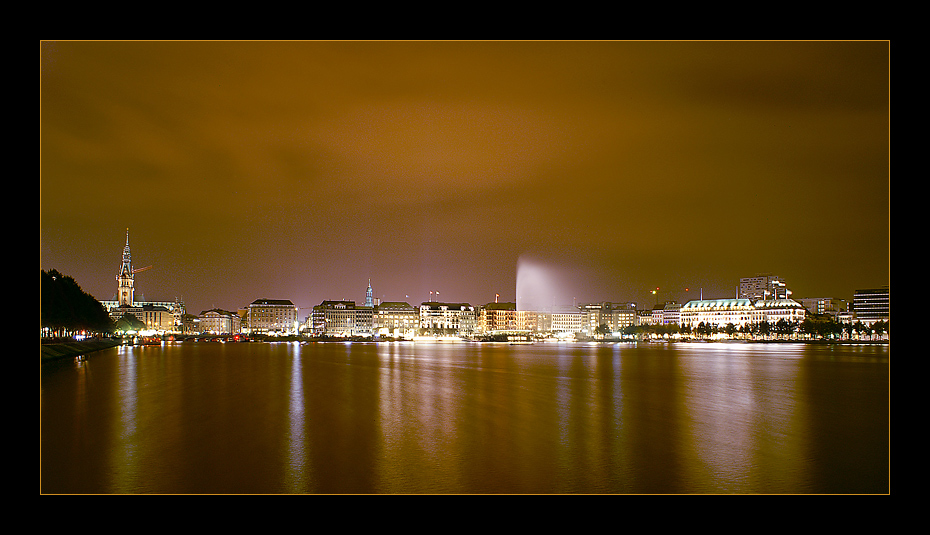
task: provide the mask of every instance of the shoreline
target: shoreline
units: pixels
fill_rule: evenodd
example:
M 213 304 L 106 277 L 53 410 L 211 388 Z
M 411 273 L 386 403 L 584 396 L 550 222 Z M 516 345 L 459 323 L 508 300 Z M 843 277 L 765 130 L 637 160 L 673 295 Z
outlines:
M 42 364 L 66 358 L 72 358 L 101 350 L 119 346 L 121 342 L 119 340 L 101 339 L 96 340 L 68 342 L 58 343 L 40 344 L 40 361 Z

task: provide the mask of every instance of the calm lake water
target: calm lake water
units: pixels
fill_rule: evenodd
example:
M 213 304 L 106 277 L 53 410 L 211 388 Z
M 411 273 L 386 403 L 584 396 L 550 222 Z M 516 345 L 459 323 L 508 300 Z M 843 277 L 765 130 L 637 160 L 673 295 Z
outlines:
M 889 493 L 889 346 L 831 346 L 730 343 L 588 345 L 584 344 L 370 343 L 186 343 L 158 346 L 124 347 L 92 353 L 84 361 L 66 360 L 41 366 L 41 493 L 742 493 Z

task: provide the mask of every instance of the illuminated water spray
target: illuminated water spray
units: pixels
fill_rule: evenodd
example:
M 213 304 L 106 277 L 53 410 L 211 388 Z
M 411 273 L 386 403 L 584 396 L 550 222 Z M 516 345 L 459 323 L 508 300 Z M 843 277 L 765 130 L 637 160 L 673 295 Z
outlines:
M 517 310 L 544 312 L 549 312 L 574 305 L 573 300 L 573 292 L 577 291 L 578 285 L 583 283 L 578 277 L 569 270 L 524 255 L 518 259 L 516 274 L 516 302 Z

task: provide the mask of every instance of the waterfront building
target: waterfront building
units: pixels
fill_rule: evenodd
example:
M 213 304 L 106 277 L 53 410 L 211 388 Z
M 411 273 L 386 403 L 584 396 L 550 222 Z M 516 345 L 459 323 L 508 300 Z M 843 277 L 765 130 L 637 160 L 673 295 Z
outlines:
M 716 299 L 690 301 L 681 307 L 679 312 L 680 326 L 695 329 L 702 323 L 706 326 L 723 328 L 731 324 L 738 328 L 751 324 L 763 322 L 776 323 L 781 320 L 800 323 L 805 318 L 806 310 L 800 303 L 790 299 L 780 299 L 758 300 L 754 302 L 748 299 Z
M 823 298 L 804 298 L 796 299 L 807 311 L 813 314 L 820 315 L 831 316 L 834 320 L 839 321 L 839 319 L 844 313 L 848 312 L 849 308 L 847 301 L 843 299 L 825 297 Z
M 181 332 L 184 334 L 196 334 L 201 332 L 200 327 L 200 317 L 197 315 L 184 313 L 182 317 L 181 322 Z
M 298 307 L 289 300 L 266 299 L 262 298 L 254 301 L 247 306 L 246 317 L 249 332 L 255 334 L 298 334 Z
M 516 303 L 510 302 L 495 302 L 478 307 L 477 331 L 484 334 L 517 333 L 535 332 L 540 330 L 539 321 L 539 313 L 534 311 L 517 310 Z
M 175 315 L 171 310 L 163 306 L 144 304 L 140 306 L 118 306 L 110 310 L 110 316 L 113 321 L 117 321 L 125 315 L 129 314 L 135 317 L 145 325 L 143 330 L 154 331 L 161 333 L 180 332 L 180 325 L 177 323 Z
M 319 305 L 314 306 L 312 312 L 312 331 L 315 336 L 324 336 L 347 337 L 356 335 L 356 306 L 354 301 L 344 300 L 337 301 L 333 300 L 325 300 Z
M 241 330 L 241 318 L 238 312 L 232 312 L 219 309 L 212 309 L 207 311 L 201 312 L 199 319 L 199 332 L 210 334 L 238 334 Z
M 433 335 L 467 335 L 473 333 L 477 326 L 477 315 L 474 307 L 467 303 L 447 303 L 430 301 L 421 303 L 419 310 L 420 329 L 422 334 Z
M 878 321 L 890 321 L 890 290 L 888 286 L 877 288 L 856 290 L 854 294 L 853 303 L 853 309 L 855 321 L 860 321 L 864 324 L 869 325 Z
M 652 310 L 638 310 L 635 314 L 635 325 L 641 326 L 645 326 L 654 325 L 654 315 Z
M 355 327 L 353 331 L 353 335 L 358 336 L 372 336 L 374 331 L 373 326 L 373 321 L 374 307 L 367 305 L 357 305 L 355 308 Z
M 680 325 L 680 314 L 681 304 L 674 302 L 667 302 L 664 306 L 662 310 L 661 325 Z
M 731 323 L 738 328 L 753 322 L 756 310 L 751 299 L 738 299 L 726 299 L 696 300 L 690 301 L 682 306 L 679 311 L 680 325 L 686 328 L 695 329 L 701 324 L 722 328 Z
M 637 324 L 637 311 L 634 303 L 622 303 L 603 302 L 580 305 L 579 309 L 583 317 L 582 332 L 592 336 L 600 325 L 606 325 L 611 332 L 621 332 L 624 328 Z
M 740 279 L 737 298 L 744 299 L 748 299 L 754 302 L 758 300 L 777 299 L 787 299 L 791 292 L 787 287 L 785 283 L 780 277 L 772 275 L 758 275 L 754 277 L 748 277 Z
M 651 323 L 653 325 L 664 325 L 665 306 L 660 304 L 655 304 L 651 311 L 652 316 Z
M 551 313 L 551 319 L 549 331 L 557 335 L 562 334 L 570 334 L 581 333 L 583 330 L 585 316 L 579 311 L 570 312 L 566 311 L 554 312 Z
M 419 309 L 405 302 L 382 302 L 374 307 L 373 320 L 373 333 L 379 336 L 410 339 L 416 336 L 419 325 Z
M 770 299 L 768 300 L 758 300 L 753 305 L 754 311 L 752 318 L 752 323 L 765 322 L 775 324 L 782 320 L 789 322 L 799 323 L 803 321 L 806 315 L 806 310 L 801 304 L 794 300 L 790 299 Z

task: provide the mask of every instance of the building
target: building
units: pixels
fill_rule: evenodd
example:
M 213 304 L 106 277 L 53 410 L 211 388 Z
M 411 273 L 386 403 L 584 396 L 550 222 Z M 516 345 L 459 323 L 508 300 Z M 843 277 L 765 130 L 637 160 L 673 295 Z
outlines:
M 738 328 L 755 323 L 765 322 L 776 323 L 780 320 L 799 323 L 805 318 L 806 310 L 800 303 L 790 299 L 782 299 L 758 300 L 754 302 L 748 299 L 716 299 L 690 301 L 681 307 L 679 311 L 680 325 L 686 328 L 694 329 L 703 323 L 707 327 L 723 328 L 730 324 Z
M 464 336 L 475 332 L 477 325 L 477 315 L 474 307 L 467 303 L 449 303 L 430 301 L 421 303 L 419 308 L 420 334 L 436 336 L 441 335 L 450 335 Z
M 849 310 L 848 302 L 844 299 L 832 298 L 801 298 L 796 300 L 811 314 L 831 316 L 838 322 L 841 316 Z
M 624 328 L 637 324 L 637 310 L 634 303 L 621 303 L 603 302 L 586 304 L 578 307 L 583 317 L 582 322 L 582 332 L 590 336 L 594 334 L 600 325 L 606 325 L 610 332 L 621 332 Z
M 211 334 L 238 334 L 241 330 L 241 318 L 238 312 L 232 312 L 219 309 L 213 309 L 206 311 L 200 313 L 198 326 L 199 332 Z
M 806 309 L 799 303 L 791 299 L 771 299 L 767 300 L 758 300 L 753 304 L 754 310 L 752 317 L 752 323 L 765 322 L 775 324 L 783 320 L 787 322 L 799 323 L 803 321 L 806 316 Z
M 356 335 L 356 306 L 354 301 L 344 300 L 326 300 L 313 307 L 311 318 L 313 336 L 351 337 Z
M 200 327 L 200 318 L 198 315 L 188 314 L 183 314 L 181 322 L 181 332 L 184 334 L 197 334 L 201 332 Z
M 518 310 L 515 302 L 494 302 L 479 307 L 477 318 L 477 332 L 484 334 L 517 333 L 535 332 L 540 330 L 539 319 L 540 313 L 533 311 Z M 545 320 L 551 322 L 548 315 Z
M 125 315 L 128 314 L 133 316 L 144 324 L 143 330 L 150 331 L 154 331 L 161 334 L 168 333 L 181 332 L 181 327 L 179 321 L 173 311 L 163 306 L 148 304 L 144 304 L 137 306 L 118 306 L 110 310 L 110 317 L 116 322 Z
M 748 299 L 753 302 L 758 300 L 779 299 L 787 299 L 791 292 L 787 287 L 785 283 L 780 277 L 771 275 L 757 275 L 756 277 L 740 278 L 737 298 L 742 299 Z
M 385 337 L 411 339 L 416 336 L 419 325 L 419 309 L 405 302 L 384 302 L 374 306 L 373 319 L 373 333 L 378 336 Z
M 254 301 L 248 305 L 246 312 L 247 331 L 254 334 L 298 334 L 298 307 L 289 300 L 266 299 L 262 298 Z
M 560 312 L 553 311 L 551 314 L 550 326 L 549 331 L 557 335 L 564 335 L 580 333 L 583 331 L 585 315 L 578 311 L 558 311 Z
M 681 306 L 679 311 L 680 325 L 684 328 L 694 329 L 701 325 L 723 328 L 729 324 L 740 327 L 753 322 L 756 310 L 751 299 L 734 299 L 693 300 Z
M 878 321 L 890 321 L 890 290 L 888 286 L 877 288 L 856 290 L 853 299 L 853 309 L 855 321 L 860 321 L 864 324 L 869 325 Z
M 667 302 L 662 309 L 661 324 L 664 325 L 680 325 L 680 314 L 681 304 L 674 302 Z

